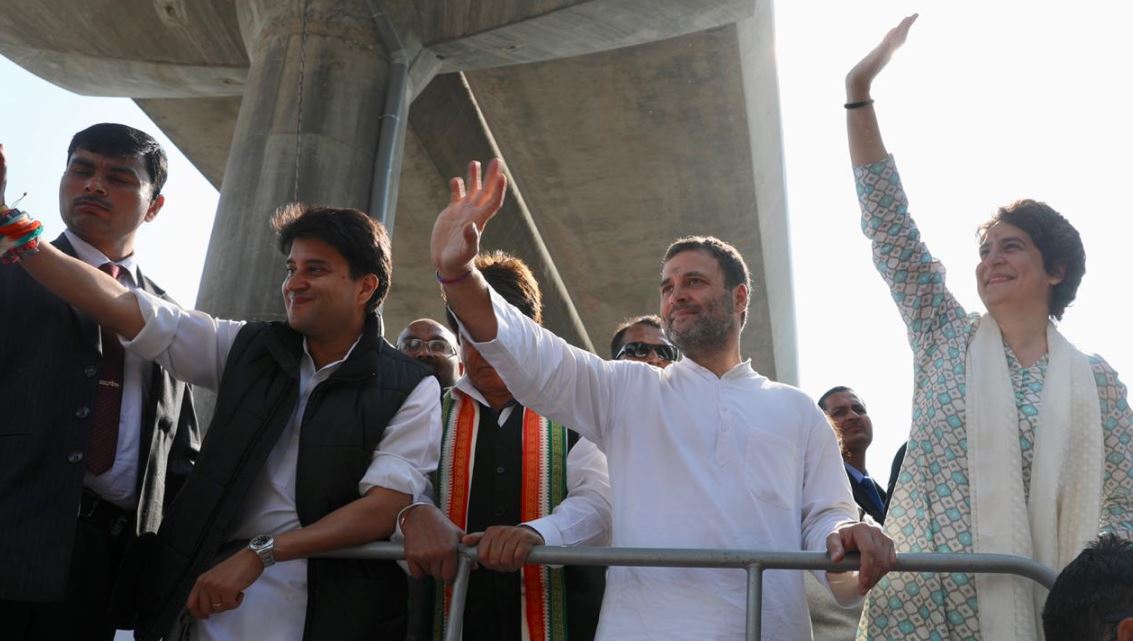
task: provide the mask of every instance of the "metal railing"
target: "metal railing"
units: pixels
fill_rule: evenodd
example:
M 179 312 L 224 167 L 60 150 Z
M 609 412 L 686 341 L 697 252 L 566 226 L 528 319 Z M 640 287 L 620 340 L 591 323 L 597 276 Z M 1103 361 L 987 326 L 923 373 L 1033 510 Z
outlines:
M 834 563 L 823 552 L 787 552 L 752 550 L 638 548 L 579 547 L 569 548 L 540 546 L 533 549 L 528 559 L 531 564 L 721 568 L 745 569 L 747 575 L 746 640 L 759 641 L 761 637 L 761 608 L 764 571 L 783 569 L 845 571 L 858 569 L 859 559 L 850 553 L 842 562 Z M 1049 589 L 1055 581 L 1057 572 L 1033 559 L 1018 556 L 989 554 L 923 554 L 905 553 L 898 555 L 895 572 L 964 572 L 1010 574 L 1030 579 Z M 453 582 L 446 641 L 460 641 L 469 573 L 478 556 L 475 547 L 460 546 L 457 576 Z M 328 553 L 320 556 L 377 560 L 400 560 L 405 558 L 402 544 L 381 542 Z

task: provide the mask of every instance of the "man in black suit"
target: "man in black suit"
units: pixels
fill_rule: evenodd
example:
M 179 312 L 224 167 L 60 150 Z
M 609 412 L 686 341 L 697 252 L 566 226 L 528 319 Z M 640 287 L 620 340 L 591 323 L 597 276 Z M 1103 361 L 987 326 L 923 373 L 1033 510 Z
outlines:
M 195 461 L 200 439 L 188 386 L 175 381 L 158 366 L 124 354 L 114 334 L 103 333 L 93 320 L 53 295 L 17 267 L 0 266 L 0 288 L 6 300 L 0 322 L 0 399 L 5 417 L 0 422 L 0 619 L 5 639 L 112 639 L 115 628 L 131 624 L 136 559 Z M 119 124 L 97 124 L 75 135 L 68 149 L 66 167 L 60 183 L 60 209 L 68 229 L 51 244 L 63 252 L 116 275 L 120 283 L 164 297 L 164 292 L 141 274 L 133 256 L 137 228 L 155 218 L 161 209 L 168 161 L 158 142 L 144 132 Z M 0 147 L 0 206 L 6 177 L 6 164 Z
M 827 391 L 819 398 L 818 403 L 838 437 L 845 466 L 855 500 L 861 510 L 872 517 L 879 524 L 883 523 L 888 508 L 888 496 L 885 490 L 868 475 L 866 464 L 866 452 L 872 442 L 873 436 L 872 423 L 864 404 L 852 389 L 844 386 L 837 386 Z

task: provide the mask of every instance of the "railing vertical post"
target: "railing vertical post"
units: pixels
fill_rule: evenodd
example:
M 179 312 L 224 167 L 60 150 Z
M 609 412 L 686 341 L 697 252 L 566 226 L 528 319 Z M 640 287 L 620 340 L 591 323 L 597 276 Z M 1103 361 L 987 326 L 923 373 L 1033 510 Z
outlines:
M 445 641 L 460 641 L 462 637 L 463 616 L 472 562 L 471 558 L 463 552 L 463 545 L 461 551 L 458 555 L 458 562 L 457 573 L 453 583 L 445 637 Z
M 747 586 L 746 637 L 747 641 L 761 641 L 761 615 L 763 568 L 760 563 L 753 563 L 746 568 L 748 581 Z

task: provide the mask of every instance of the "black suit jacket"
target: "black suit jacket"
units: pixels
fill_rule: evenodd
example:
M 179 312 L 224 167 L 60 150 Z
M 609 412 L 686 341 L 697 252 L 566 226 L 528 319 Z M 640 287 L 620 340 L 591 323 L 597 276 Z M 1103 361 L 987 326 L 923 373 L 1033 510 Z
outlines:
M 865 488 L 854 479 L 847 470 L 847 473 L 853 493 L 854 500 L 862 511 L 869 515 L 880 524 L 883 524 L 887 512 L 888 502 L 888 496 L 885 490 L 874 481 L 870 479 L 882 500 L 885 505 L 885 509 L 878 509 L 869 496 Z
M 0 594 L 1 600 L 60 601 L 64 595 L 86 465 L 83 459 L 88 443 L 101 364 L 101 348 L 98 324 L 40 286 L 18 265 L 0 266 L 0 294 L 4 302 L 0 320 Z M 189 387 L 174 380 L 155 364 L 142 377 L 143 396 L 136 524 L 138 534 L 156 532 L 164 509 L 176 493 L 195 460 L 200 440 Z M 143 276 L 138 286 L 163 298 L 165 293 Z M 74 251 L 64 235 L 52 244 L 73 257 Z

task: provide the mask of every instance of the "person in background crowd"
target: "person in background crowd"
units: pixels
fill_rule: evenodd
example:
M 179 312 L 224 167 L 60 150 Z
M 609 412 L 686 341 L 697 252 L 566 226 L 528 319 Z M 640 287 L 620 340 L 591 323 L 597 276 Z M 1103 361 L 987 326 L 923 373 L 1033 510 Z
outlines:
M 887 495 L 882 487 L 868 475 L 866 467 L 866 453 L 873 440 L 873 426 L 865 406 L 852 389 L 844 386 L 837 386 L 825 392 L 816 402 L 828 419 L 838 438 L 845 467 L 856 502 L 860 510 L 880 524 L 884 523 L 887 506 Z
M 679 350 L 665 336 L 660 317 L 653 315 L 644 315 L 624 321 L 617 328 L 611 340 L 610 353 L 613 360 L 631 360 L 644 362 L 662 368 L 666 367 L 680 358 Z
M 451 388 L 460 372 L 461 365 L 456 346 L 456 337 L 449 329 L 432 319 L 423 318 L 411 322 L 397 337 L 396 344 L 399 350 L 423 363 L 431 369 L 438 380 L 443 391 Z
M 1043 624 L 1046 641 L 1133 641 L 1133 543 L 1108 533 L 1092 543 L 1062 571 L 1048 595 L 1043 612 Z

